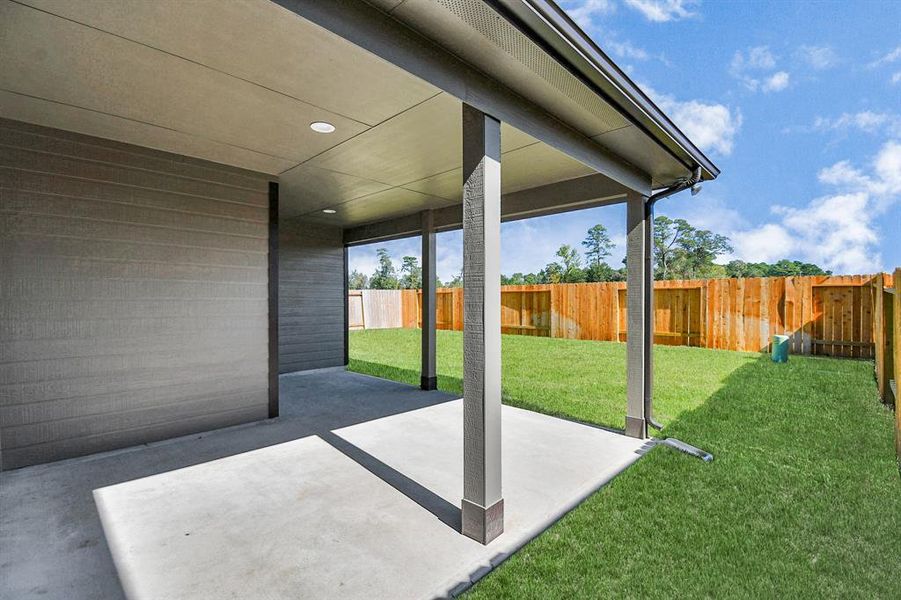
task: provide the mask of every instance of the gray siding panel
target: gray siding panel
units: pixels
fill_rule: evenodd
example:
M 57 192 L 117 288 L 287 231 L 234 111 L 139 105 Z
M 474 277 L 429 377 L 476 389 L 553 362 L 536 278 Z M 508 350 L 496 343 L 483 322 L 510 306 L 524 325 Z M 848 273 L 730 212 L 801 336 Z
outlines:
M 344 365 L 344 263 L 343 236 L 341 228 L 307 223 L 294 219 L 280 222 L 279 238 L 279 372 L 284 373 Z
M 264 418 L 268 410 L 268 176 L 239 169 L 68 132 L 0 119 L 0 464 L 7 469 L 167 438 Z

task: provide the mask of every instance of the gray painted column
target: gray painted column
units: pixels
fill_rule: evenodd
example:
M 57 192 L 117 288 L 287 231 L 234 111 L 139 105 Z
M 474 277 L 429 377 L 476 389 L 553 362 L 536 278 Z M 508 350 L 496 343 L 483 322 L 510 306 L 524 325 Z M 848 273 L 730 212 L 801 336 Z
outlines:
M 503 503 L 501 485 L 501 348 L 500 325 L 500 127 L 499 121 L 464 103 L 463 108 L 463 224 L 464 342 L 464 491 L 462 503 L 462 533 L 486 545 L 503 532 Z
M 645 413 L 650 404 L 652 385 L 653 309 L 652 216 L 645 196 L 630 193 L 627 199 L 627 395 L 626 435 L 643 439 L 647 437 L 647 422 L 651 415 Z
M 343 314 L 344 318 L 343 333 L 344 338 L 343 361 L 344 366 L 349 366 L 349 264 L 348 247 L 345 245 L 343 249 L 343 276 L 344 284 L 343 299 L 344 305 Z
M 436 239 L 433 214 L 431 210 L 422 211 L 422 249 L 421 253 L 422 267 L 421 326 L 421 390 L 437 390 L 436 361 Z

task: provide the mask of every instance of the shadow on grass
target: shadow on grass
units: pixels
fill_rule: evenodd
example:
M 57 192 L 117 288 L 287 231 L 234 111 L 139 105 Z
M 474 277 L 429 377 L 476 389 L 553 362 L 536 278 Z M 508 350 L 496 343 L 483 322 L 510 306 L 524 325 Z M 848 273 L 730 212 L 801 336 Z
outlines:
M 351 358 L 347 368 L 352 371 L 407 384 L 419 386 L 421 373 L 417 370 L 401 368 L 384 364 Z M 447 393 L 463 395 L 463 382 L 461 378 L 453 377 L 439 374 L 437 378 L 438 389 Z
M 350 359 L 348 369 L 352 371 L 385 379 L 418 386 L 420 377 L 419 371 L 392 366 L 374 362 L 355 359 Z M 502 391 L 502 400 L 504 404 L 593 427 L 616 433 L 623 433 L 625 429 L 580 419 L 565 411 L 550 409 L 539 402 L 521 398 L 511 395 L 505 387 Z M 461 378 L 454 377 L 438 374 L 438 388 L 441 392 L 463 395 L 463 382 Z
M 715 460 L 708 464 L 668 448 L 656 449 L 522 550 L 472 589 L 470 598 L 620 597 L 626 588 L 633 597 L 898 597 L 901 554 L 886 551 L 901 540 L 901 484 L 895 468 L 891 415 L 877 400 L 869 363 L 824 358 L 794 357 L 782 366 L 763 356 L 734 370 L 702 405 L 677 417 L 663 432 L 713 452 Z

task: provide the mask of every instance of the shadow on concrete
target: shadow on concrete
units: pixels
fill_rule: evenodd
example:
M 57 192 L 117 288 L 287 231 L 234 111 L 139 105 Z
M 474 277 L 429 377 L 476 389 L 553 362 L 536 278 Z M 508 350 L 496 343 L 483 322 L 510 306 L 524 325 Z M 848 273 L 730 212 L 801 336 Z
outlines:
M 280 377 L 280 414 L 278 418 L 95 455 L 0 473 L 0 545 L 3 549 L 3 559 L 0 563 L 0 597 L 76 600 L 80 598 L 125 598 L 100 523 L 92 492 L 98 489 L 316 435 L 430 512 L 450 527 L 460 530 L 460 508 L 331 432 L 342 428 L 454 400 L 460 397 L 436 391 L 426 392 L 407 385 L 341 370 L 323 370 Z
M 441 521 L 456 531 L 461 531 L 462 527 L 461 508 L 449 502 L 442 497 L 351 443 L 335 434 L 330 432 L 318 433 L 320 438 L 337 450 L 409 498 L 421 507 L 429 511 Z

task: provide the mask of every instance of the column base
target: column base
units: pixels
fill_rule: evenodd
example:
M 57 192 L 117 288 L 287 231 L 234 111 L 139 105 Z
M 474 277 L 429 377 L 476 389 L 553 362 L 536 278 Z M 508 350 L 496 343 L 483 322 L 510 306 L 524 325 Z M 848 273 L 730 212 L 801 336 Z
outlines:
M 467 500 L 462 499 L 462 534 L 486 545 L 503 533 L 504 527 L 504 499 L 499 500 L 487 508 Z
M 648 437 L 647 432 L 647 423 L 645 419 L 634 417 L 626 416 L 625 434 L 630 437 L 641 439 L 645 439 Z
M 427 391 L 437 390 L 438 389 L 436 376 L 430 377 L 425 376 L 421 376 L 421 382 L 420 386 L 422 390 Z

